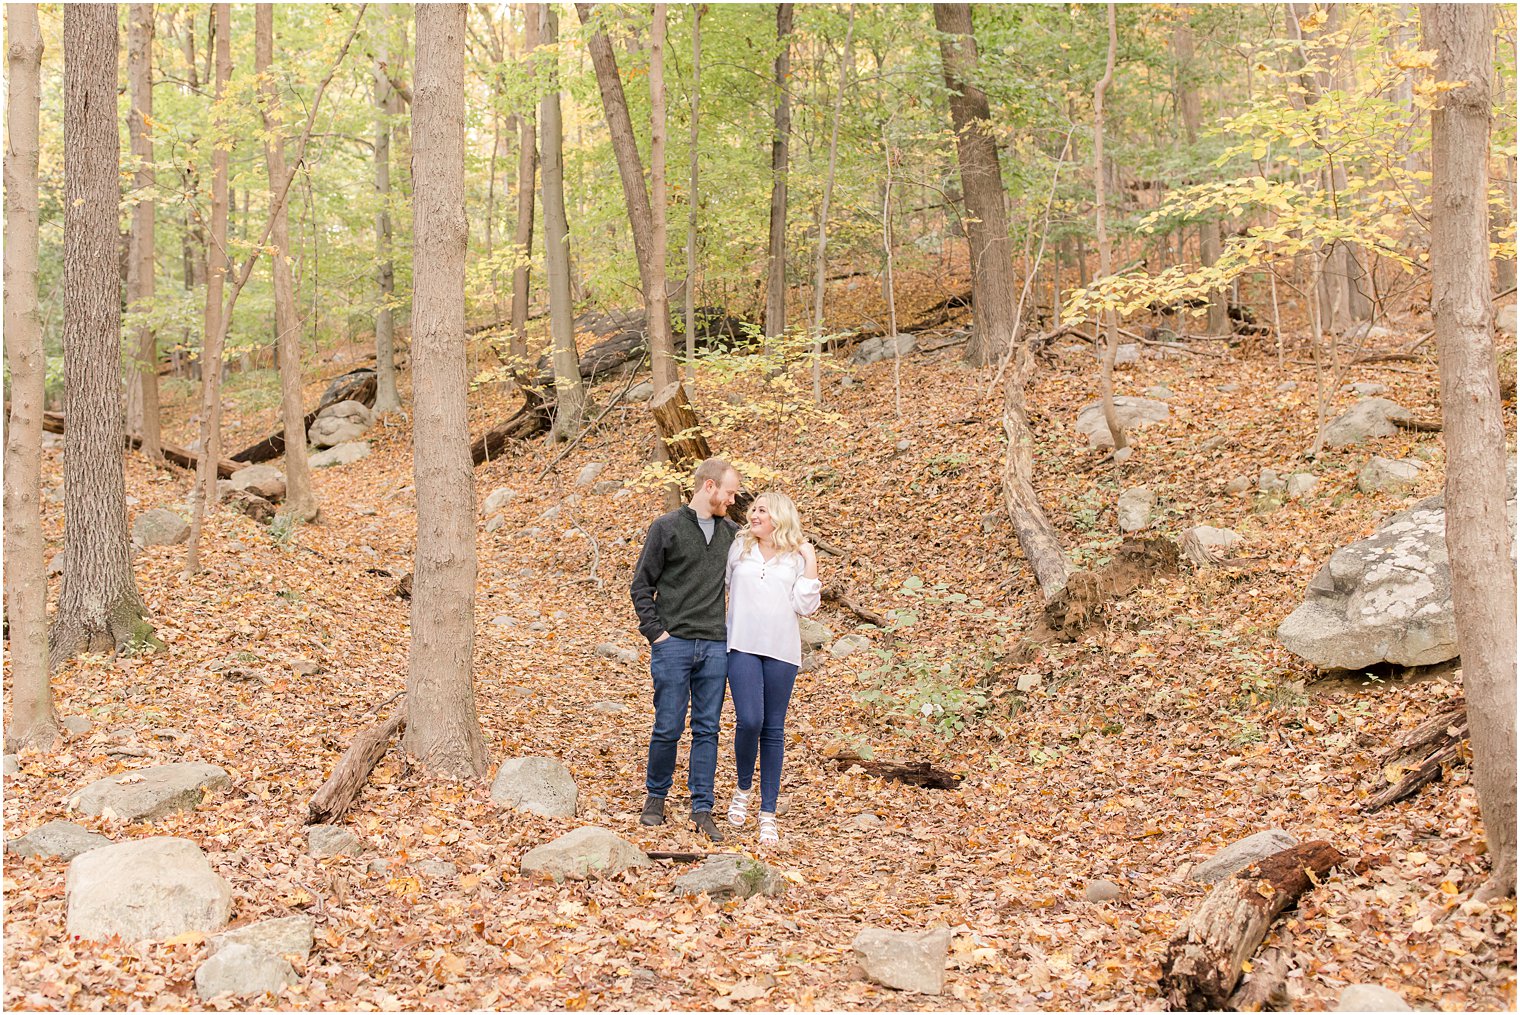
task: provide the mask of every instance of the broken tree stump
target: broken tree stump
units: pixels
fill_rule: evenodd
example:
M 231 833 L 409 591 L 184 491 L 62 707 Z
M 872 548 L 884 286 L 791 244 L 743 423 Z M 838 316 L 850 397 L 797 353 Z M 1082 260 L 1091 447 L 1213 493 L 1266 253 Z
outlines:
M 377 381 L 374 369 L 365 367 L 356 369 L 333 379 L 324 392 L 317 406 L 304 416 L 302 438 L 324 408 L 342 401 L 354 400 L 372 408 L 376 394 Z M 233 455 L 232 459 L 239 463 L 253 464 L 269 461 L 284 454 L 286 445 L 285 429 L 281 427 L 278 431 Z
M 1345 862 L 1346 857 L 1326 841 L 1318 840 L 1285 849 L 1247 868 L 1216 886 L 1173 936 L 1163 957 L 1160 981 L 1161 995 L 1171 1010 L 1192 1011 L 1222 1010 L 1231 997 L 1247 963 L 1260 945 L 1277 915 L 1294 903 L 1330 869 Z
M 1035 633 L 1052 635 L 1061 640 L 1074 640 L 1093 623 L 1107 603 L 1120 599 L 1159 576 L 1178 573 L 1181 557 L 1177 544 L 1166 538 L 1128 539 L 1118 549 L 1109 563 L 1095 571 L 1080 571 L 1070 576 L 1065 585 L 1045 606 L 1042 617 L 1046 631 Z
M 199 456 L 196 452 L 161 440 L 160 446 L 164 459 L 172 464 L 194 471 L 198 468 Z M 66 419 L 65 414 L 46 411 L 43 414 L 43 428 L 48 432 L 62 435 L 65 431 Z M 230 478 L 233 473 L 243 467 L 243 463 L 222 457 L 217 464 L 218 478 Z M 142 441 L 141 435 L 127 432 L 124 436 L 124 447 L 134 449 L 140 448 Z
M 676 382 L 657 392 L 651 401 L 650 408 L 657 430 L 669 453 L 671 461 L 678 469 L 691 470 L 712 455 L 706 435 L 702 431 L 696 414 L 681 384 Z
M 846 769 L 857 766 L 871 775 L 929 789 L 950 790 L 959 789 L 963 776 L 935 767 L 927 762 L 911 762 L 905 763 L 861 760 L 854 757 L 842 756 L 833 760 L 838 767 Z
M 348 811 L 356 802 L 371 772 L 388 748 L 390 742 L 405 726 L 405 713 L 361 731 L 335 767 L 333 773 L 312 798 L 308 806 L 307 824 L 331 823 Z
M 1401 737 L 1382 759 L 1376 777 L 1377 781 L 1383 781 L 1390 766 L 1396 766 L 1404 770 L 1401 777 L 1370 796 L 1361 806 L 1363 813 L 1371 813 L 1414 794 L 1423 787 L 1442 778 L 1444 764 L 1461 759 L 1460 746 L 1469 737 L 1467 709 L 1465 701 L 1437 716 Z

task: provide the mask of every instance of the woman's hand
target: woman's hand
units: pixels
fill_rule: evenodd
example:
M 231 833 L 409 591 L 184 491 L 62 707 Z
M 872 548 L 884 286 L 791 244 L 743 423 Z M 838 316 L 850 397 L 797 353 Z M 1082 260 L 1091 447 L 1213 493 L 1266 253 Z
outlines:
M 817 578 L 817 559 L 815 549 L 811 543 L 806 541 L 801 544 L 798 551 L 805 564 L 805 577 L 812 578 Z

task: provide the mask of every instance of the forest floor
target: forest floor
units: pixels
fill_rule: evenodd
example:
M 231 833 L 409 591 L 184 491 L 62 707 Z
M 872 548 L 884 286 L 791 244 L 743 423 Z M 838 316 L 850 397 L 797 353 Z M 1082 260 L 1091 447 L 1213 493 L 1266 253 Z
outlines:
M 602 480 L 641 474 L 654 437 L 643 405 L 616 409 L 541 483 L 533 478 L 559 449 L 534 441 L 476 470 L 477 496 L 512 487 L 503 527 L 480 534 L 475 650 L 479 715 L 493 762 L 527 754 L 559 757 L 579 782 L 582 813 L 573 821 L 502 812 L 479 785 L 428 781 L 388 753 L 346 824 L 364 839 L 363 857 L 314 860 L 305 851 L 305 805 L 357 730 L 402 706 L 409 607 L 392 590 L 410 568 L 415 525 L 410 432 L 404 421 L 376 425 L 368 459 L 315 473 L 323 517 L 279 542 L 267 527 L 223 510 L 208 530 L 201 576 L 181 578 L 182 547 L 150 547 L 134 563 L 164 651 L 72 662 L 54 683 L 60 712 L 92 721 L 51 755 L 26 754 L 4 790 L 6 837 L 63 816 L 117 839 L 163 834 L 194 839 L 234 890 L 234 924 L 303 912 L 315 917 L 317 944 L 300 983 L 266 1004 L 297 1009 L 1159 1009 L 1158 967 L 1167 938 L 1207 892 L 1182 873 L 1230 841 L 1273 826 L 1369 860 L 1364 874 L 1336 870 L 1277 923 L 1268 941 L 1290 951 L 1293 1007 L 1330 1009 L 1346 983 L 1384 983 L 1417 1008 L 1502 1010 L 1516 1005 L 1515 905 L 1469 902 L 1488 871 L 1473 785 L 1465 765 L 1413 798 L 1370 816 L 1358 811 L 1389 744 L 1460 692 L 1460 672 L 1323 680 L 1278 645 L 1273 634 L 1331 552 L 1442 485 L 1440 434 L 1404 433 L 1304 461 L 1315 426 L 1313 367 L 1278 363 L 1271 349 L 1201 344 L 1200 355 L 1141 360 L 1117 374 L 1119 394 L 1170 387 L 1172 418 L 1139 431 L 1121 476 L 1087 449 L 1072 422 L 1098 392 L 1092 352 L 1069 347 L 1031 389 L 1038 483 L 1046 506 L 1078 562 L 1097 563 L 1119 543 L 1114 507 L 1119 488 L 1148 482 L 1161 497 L 1160 534 L 1206 522 L 1244 535 L 1239 565 L 1161 579 L 1115 606 L 1084 642 L 1046 646 L 1017 666 L 1008 654 L 1036 614 L 1040 598 L 1001 507 L 1001 400 L 951 346 L 902 361 L 902 418 L 893 413 L 893 363 L 826 365 L 827 420 L 788 411 L 731 420 L 714 437 L 715 450 L 779 472 L 811 527 L 848 557 L 822 557 L 822 579 L 873 609 L 915 611 L 918 623 L 841 660 L 820 652 L 800 678 L 790 717 L 781 846 L 760 851 L 751 828 L 726 842 L 783 870 L 785 895 L 724 904 L 674 895 L 678 863 L 562 886 L 518 876 L 526 851 L 584 823 L 604 826 L 648 849 L 702 849 L 681 821 L 650 830 L 637 823 L 650 718 L 647 659 L 626 591 L 644 529 L 662 506 L 655 489 L 563 500 L 585 463 L 606 462 Z M 62 861 L 5 858 L 4 1003 L 7 1008 L 198 1008 L 192 977 L 207 948 L 197 940 L 124 947 L 67 937 Z M 67 813 L 64 797 L 94 778 L 171 759 L 215 762 L 233 781 L 195 810 L 137 826 Z M 866 926 L 955 929 L 944 996 L 901 995 L 863 980 L 850 941 Z M 880 781 L 830 760 L 842 745 L 885 759 L 924 759 L 966 775 L 957 792 Z M 1413 363 L 1358 366 L 1348 380 L 1386 383 L 1389 397 L 1425 416 L 1438 415 L 1435 356 Z M 185 503 L 191 475 L 127 456 L 129 512 Z M 1433 466 L 1407 495 L 1357 493 L 1355 472 L 1370 454 L 1423 458 Z M 267 434 L 278 410 L 264 382 L 230 388 L 226 448 Z M 1297 503 L 1224 493 L 1227 480 L 1268 467 L 1316 474 L 1319 488 Z M 695 404 L 704 419 L 776 398 L 761 376 L 696 381 Z M 472 432 L 511 413 L 517 400 L 484 386 L 472 394 Z M 732 712 L 726 707 L 718 779 L 719 811 L 732 791 Z M 62 501 L 44 498 L 50 552 L 62 547 Z M 1083 886 L 1097 877 L 1119 884 L 1118 902 L 1087 903 Z M 189 442 L 193 409 L 181 398 L 165 438 Z M 62 451 L 45 452 L 45 487 L 61 489 Z M 641 651 L 635 664 L 594 654 L 607 641 Z M 858 621 L 826 606 L 819 618 L 842 635 Z M 452 861 L 458 877 L 428 877 L 418 863 Z M 1390 348 L 1429 325 L 1395 321 Z M 352 367 L 354 353 L 320 367 L 322 379 Z M 141 759 L 109 755 L 123 741 L 149 749 Z M 622 715 L 587 711 L 609 699 L 628 706 Z M 607 381 L 594 394 L 602 406 L 622 387 Z M 261 673 L 263 680 L 229 680 L 228 668 Z

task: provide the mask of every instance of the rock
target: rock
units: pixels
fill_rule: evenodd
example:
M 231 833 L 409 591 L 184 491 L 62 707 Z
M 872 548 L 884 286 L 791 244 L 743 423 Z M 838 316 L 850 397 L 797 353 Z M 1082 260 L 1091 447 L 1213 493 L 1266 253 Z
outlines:
M 1370 397 L 1385 394 L 1388 390 L 1386 385 L 1374 382 L 1357 382 L 1346 386 L 1344 390 L 1348 390 L 1356 395 L 1364 397 Z
M 1268 829 L 1232 843 L 1189 871 L 1188 876 L 1191 880 L 1207 884 L 1213 884 L 1223 880 L 1250 865 L 1298 844 L 1295 838 L 1281 829 Z
M 316 675 L 325 672 L 320 662 L 310 657 L 298 657 L 291 658 L 289 665 L 296 674 L 304 676 Z
M 65 570 L 67 563 L 66 550 L 60 550 L 51 556 L 48 561 L 47 568 L 47 575 L 50 577 L 61 575 Z
M 1225 557 L 1242 538 L 1238 532 L 1225 528 L 1218 528 L 1207 525 L 1198 525 L 1185 530 L 1182 537 L 1181 546 L 1184 555 L 1197 567 L 1207 567 Z
M 195 972 L 196 993 L 204 1001 L 224 992 L 240 997 L 252 997 L 277 992 L 300 981 L 291 959 L 304 965 L 314 944 L 312 918 L 304 916 L 294 916 L 255 923 L 213 937 L 208 941 L 209 957 Z
M 488 533 L 496 532 L 503 527 L 505 523 L 504 515 L 498 514 L 491 517 L 484 525 L 484 531 Z
M 1291 474 L 1286 481 L 1286 493 L 1291 500 L 1299 500 L 1307 496 L 1315 490 L 1318 485 L 1318 478 L 1311 474 L 1299 472 Z
M 1281 383 L 1274 388 L 1274 392 L 1280 394 L 1292 393 L 1297 390 L 1298 386 L 1297 382 L 1289 380 Z
M 611 700 L 601 700 L 592 703 L 587 707 L 591 710 L 603 714 L 628 714 L 631 710 L 625 703 Z
M 582 467 L 573 483 L 576 488 L 583 488 L 593 485 L 606 467 L 606 463 L 592 462 Z
M 1122 894 L 1118 885 L 1106 879 L 1096 879 L 1088 882 L 1085 887 L 1084 894 L 1087 901 L 1097 903 L 1118 900 Z
M 490 515 L 499 511 L 510 501 L 517 496 L 516 490 L 506 487 L 499 487 L 491 492 L 486 498 L 482 507 L 482 514 Z
M 112 844 L 110 839 L 67 821 L 52 820 L 25 835 L 5 842 L 5 852 L 24 857 L 56 858 L 70 860 L 83 853 Z
M 895 356 L 893 343 L 884 337 L 875 337 L 866 340 L 859 344 L 851 357 L 851 361 L 857 365 L 869 365 L 885 359 L 891 359 Z M 916 336 L 909 334 L 899 333 L 896 337 L 896 352 L 906 356 L 917 349 Z
M 190 524 L 177 513 L 165 508 L 155 508 L 138 515 L 132 524 L 132 540 L 142 546 L 182 544 L 190 535 Z
M 1149 526 L 1156 501 L 1155 493 L 1147 486 L 1140 486 L 1124 490 L 1119 496 L 1117 506 L 1118 521 L 1121 531 L 1128 533 L 1142 530 Z
M 623 483 L 618 480 L 602 480 L 595 483 L 592 488 L 592 494 L 599 496 L 617 492 L 622 489 Z
M 1175 396 L 1171 389 L 1164 385 L 1156 385 L 1145 390 L 1145 397 L 1150 399 L 1162 401 L 1166 401 Z
M 642 381 L 630 387 L 623 397 L 625 402 L 639 402 L 648 401 L 652 396 L 654 392 L 652 384 L 648 381 Z
M 325 468 L 341 465 L 350 464 L 368 456 L 370 449 L 367 442 L 353 441 L 336 445 L 309 457 L 309 465 L 313 468 Z
M 556 759 L 544 757 L 525 757 L 504 760 L 499 767 L 490 790 L 490 798 L 493 803 L 517 810 L 549 817 L 575 817 L 578 797 L 578 788 L 569 770 Z
M 1369 494 L 1385 491 L 1391 491 L 1414 485 L 1418 480 L 1423 467 L 1417 463 L 1407 460 L 1390 459 L 1375 456 L 1366 462 L 1358 474 L 1357 487 L 1359 491 Z
M 273 503 L 249 491 L 232 490 L 225 502 L 240 513 L 260 524 L 266 524 L 275 517 L 276 511 Z
M 127 941 L 162 940 L 189 932 L 213 933 L 222 929 L 229 919 L 232 897 L 227 882 L 213 871 L 200 847 L 189 840 L 171 837 L 151 837 L 102 847 L 77 855 L 70 864 L 66 878 L 67 933 L 92 940 L 104 940 L 116 935 Z
M 830 648 L 830 653 L 835 659 L 844 658 L 857 652 L 871 647 L 871 642 L 869 638 L 860 634 L 848 634 L 837 639 Z
M 1369 1012 L 1408 1011 L 1412 1010 L 1398 993 L 1380 985 L 1370 984 L 1351 984 L 1342 989 L 1335 1011 L 1348 1012 Z
M 1373 437 L 1391 436 L 1399 430 L 1394 421 L 1411 417 L 1409 411 L 1396 403 L 1384 398 L 1365 398 L 1327 424 L 1324 431 L 1325 446 L 1337 448 L 1357 444 Z
M 825 625 L 809 617 L 798 617 L 802 646 L 805 652 L 820 648 L 833 639 L 833 632 Z
M 328 448 L 356 440 L 364 435 L 373 423 L 373 415 L 370 409 L 361 402 L 353 400 L 344 400 L 323 408 L 306 433 L 310 443 L 319 448 Z
M 19 774 L 19 761 L 17 755 L 13 754 L 5 754 L 3 757 L 3 775 L 8 777 Z
M 881 818 L 876 813 L 864 812 L 854 816 L 849 823 L 850 828 L 862 831 L 872 831 L 880 828 L 883 823 Z
M 177 762 L 160 766 L 132 770 L 94 782 L 73 794 L 68 800 L 68 806 L 91 816 L 112 816 L 128 822 L 156 819 L 179 811 L 193 809 L 201 803 L 207 790 L 223 787 L 230 781 L 227 772 L 218 766 L 196 762 Z
M 710 858 L 699 866 L 675 879 L 675 889 L 678 895 L 694 895 L 706 893 L 711 899 L 748 898 L 754 895 L 775 896 L 782 894 L 785 883 L 776 871 L 765 864 L 747 857 L 732 855 L 723 855 Z
M 308 854 L 315 858 L 326 858 L 341 855 L 357 856 L 361 851 L 361 843 L 359 837 L 350 830 L 339 826 L 327 824 L 318 824 L 307 827 Z
M 611 643 L 600 643 L 594 649 L 596 655 L 615 660 L 627 664 L 634 664 L 638 662 L 641 654 L 635 650 L 627 648 Z
M 390 867 L 390 862 L 383 859 L 376 858 L 368 862 L 365 869 L 367 874 L 372 875 L 388 875 Z
M 506 615 L 499 615 L 491 620 L 491 625 L 501 628 L 509 628 L 518 626 L 519 622 L 516 618 Z
M 890 988 L 933 995 L 940 995 L 944 988 L 945 968 L 951 936 L 948 927 L 914 934 L 868 927 L 857 935 L 853 943 L 854 954 L 869 980 Z
M 433 859 L 428 859 L 417 862 L 416 870 L 424 876 L 436 880 L 450 880 L 456 878 L 458 874 L 458 869 L 456 865 L 450 862 Z
M 1043 682 L 1043 674 L 1036 672 L 1027 672 L 1019 675 L 1016 682 L 1016 690 L 1021 693 L 1028 693 L 1040 687 Z
M 1122 426 L 1128 431 L 1166 420 L 1170 414 L 1169 405 L 1159 400 L 1117 395 L 1114 399 L 1115 410 Z M 1086 406 L 1080 411 L 1076 424 L 1077 430 L 1085 436 L 1092 447 L 1112 447 L 1113 441 L 1105 422 L 1101 401 Z
M 576 829 L 530 851 L 521 861 L 521 872 L 525 875 L 547 874 L 557 882 L 588 879 L 594 874 L 612 876 L 632 868 L 648 866 L 651 860 L 637 847 L 608 830 L 591 826 Z
M 1497 309 L 1494 316 L 1495 325 L 1499 331 L 1513 339 L 1517 333 L 1517 310 L 1515 304 L 1509 304 Z
M 1260 471 L 1256 485 L 1259 492 L 1270 494 L 1282 492 L 1287 486 L 1274 468 L 1264 468 Z
M 93 725 L 89 717 L 82 715 L 69 715 L 62 719 L 62 727 L 71 734 L 81 735 L 89 732 Z
M 1235 495 L 1243 493 L 1251 489 L 1256 484 L 1247 476 L 1239 476 L 1230 480 L 1224 487 L 1225 493 Z
M 1240 385 L 1232 382 L 1216 386 L 1216 390 L 1225 394 L 1232 394 L 1240 391 Z
M 248 492 L 274 503 L 284 498 L 287 488 L 285 475 L 278 469 L 266 464 L 255 464 L 235 471 L 228 481 L 234 489 Z
M 1392 333 L 1389 329 L 1380 325 L 1374 325 L 1368 320 L 1351 325 L 1345 332 L 1345 337 L 1353 341 L 1378 340 L 1390 337 Z

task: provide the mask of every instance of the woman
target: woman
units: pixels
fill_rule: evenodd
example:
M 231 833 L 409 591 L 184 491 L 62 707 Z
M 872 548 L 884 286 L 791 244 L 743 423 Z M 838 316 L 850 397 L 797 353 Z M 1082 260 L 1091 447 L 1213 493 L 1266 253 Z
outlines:
M 766 845 L 778 842 L 776 814 L 784 746 L 784 721 L 801 660 L 801 641 L 797 616 L 811 614 L 819 608 L 821 587 L 814 548 L 804 540 L 798 511 L 789 497 L 776 491 L 759 494 L 748 510 L 748 524 L 736 535 L 727 559 L 728 606 L 728 684 L 737 719 L 735 746 L 738 786 L 727 814 L 730 825 L 743 826 L 751 799 L 757 748 L 760 762 L 759 842 Z

